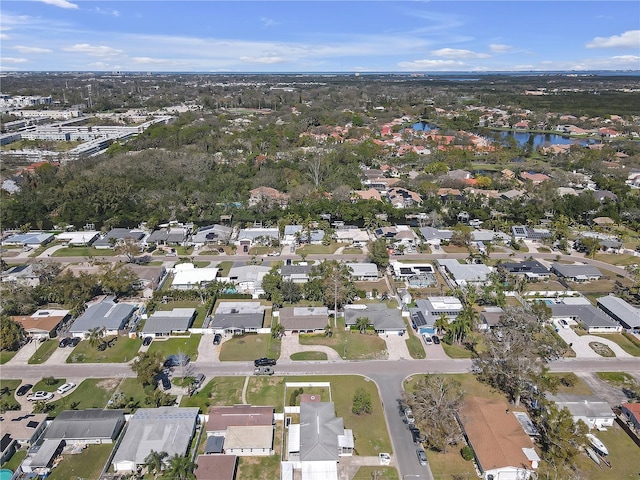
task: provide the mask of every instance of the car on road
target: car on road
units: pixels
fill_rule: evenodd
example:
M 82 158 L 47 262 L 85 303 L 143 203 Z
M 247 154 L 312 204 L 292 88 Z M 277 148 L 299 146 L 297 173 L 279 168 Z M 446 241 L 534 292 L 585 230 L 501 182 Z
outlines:
M 76 385 L 75 383 L 69 382 L 62 385 L 57 389 L 57 393 L 62 395 L 63 394 L 73 389 Z
M 205 374 L 199 373 L 195 376 L 193 383 L 193 385 L 195 388 L 199 388 L 204 382 L 206 378 Z
M 417 427 L 413 426 L 409 428 L 409 429 L 412 435 L 412 439 L 415 444 L 418 444 L 425 440 L 424 439 L 421 434 L 420 430 Z
M 433 341 L 430 335 L 424 334 L 423 337 L 423 339 L 426 345 L 430 345 L 433 344 Z
M 222 338 L 221 334 L 215 334 L 214 337 L 213 341 L 213 345 L 219 345 L 221 342 Z
M 404 411 L 404 418 L 406 423 L 410 425 L 414 425 L 415 423 L 415 418 L 411 409 L 412 408 L 407 407 Z
M 52 392 L 40 391 L 36 391 L 28 396 L 27 399 L 29 401 L 48 401 L 54 398 L 54 394 Z
M 70 340 L 70 339 L 65 337 L 60 340 L 59 345 L 60 348 L 63 348 L 67 346 Z
M 27 384 L 29 383 L 21 385 L 17 390 L 16 393 L 17 396 L 23 396 L 34 386 L 31 384 Z
M 275 366 L 276 364 L 276 360 L 271 358 L 262 357 L 255 360 L 254 361 L 254 367 L 269 366 Z
M 257 375 L 273 375 L 274 373 L 274 369 L 269 366 L 259 366 L 261 367 L 256 367 L 254 370 L 254 374 Z
M 437 335 L 433 335 L 432 338 L 433 343 L 437 345 L 440 344 L 440 340 L 438 336 Z
M 142 345 L 144 346 L 148 346 L 152 343 L 153 339 L 154 338 L 150 336 L 146 336 L 143 341 Z
M 417 458 L 420 465 L 425 466 L 428 464 L 426 453 L 423 448 L 418 448 L 416 451 Z

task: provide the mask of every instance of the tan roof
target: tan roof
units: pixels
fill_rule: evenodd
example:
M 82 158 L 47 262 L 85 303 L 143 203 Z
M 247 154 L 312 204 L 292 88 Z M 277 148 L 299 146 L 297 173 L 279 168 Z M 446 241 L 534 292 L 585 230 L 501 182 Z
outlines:
M 271 449 L 273 446 L 273 425 L 266 425 L 262 426 L 231 426 L 227 427 L 225 436 L 224 445 L 225 451 L 231 449 Z
M 530 469 L 530 464 L 522 448 L 533 448 L 533 443 L 511 411 L 510 405 L 501 400 L 491 400 L 479 397 L 471 397 L 466 399 L 459 413 L 459 417 L 471 445 L 475 452 L 482 471 L 509 466 Z
M 237 456 L 233 455 L 199 455 L 197 459 L 197 466 L 194 472 L 198 480 L 233 480 L 236 478 L 237 462 Z
M 273 424 L 274 406 L 269 406 L 233 405 L 235 406 L 226 406 L 210 407 L 209 412 L 209 419 L 207 423 L 207 432 L 225 430 L 229 426 L 262 426 L 267 425 L 271 426 Z
M 36 430 L 47 418 L 47 414 L 27 414 L 23 411 L 7 411 L 1 415 L 0 428 L 2 435 L 8 434 L 14 439 L 22 441 L 30 441 Z
M 311 309 L 303 315 L 299 314 L 301 310 L 304 311 L 304 309 L 289 307 L 280 309 L 278 322 L 285 327 L 286 330 L 320 330 L 325 328 L 328 323 L 328 316 L 326 310 L 322 309 Z
M 381 199 L 380 193 L 376 190 L 373 188 L 371 188 L 367 190 L 357 190 L 353 192 L 354 195 L 366 200 L 367 199 L 374 199 L 380 201 Z
M 12 316 L 11 318 L 18 323 L 21 324 L 25 331 L 30 332 L 30 333 L 39 331 L 46 332 L 52 332 L 64 319 L 69 314 L 69 310 L 62 310 L 58 311 L 52 310 L 40 310 L 29 316 Z

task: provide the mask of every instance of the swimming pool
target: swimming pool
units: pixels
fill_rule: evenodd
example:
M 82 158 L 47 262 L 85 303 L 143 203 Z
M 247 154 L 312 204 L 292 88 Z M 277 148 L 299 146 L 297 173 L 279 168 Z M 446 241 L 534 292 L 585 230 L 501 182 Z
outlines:
M 6 469 L 2 469 L 1 471 L 0 469 L 0 480 L 11 480 L 13 473 L 11 470 Z

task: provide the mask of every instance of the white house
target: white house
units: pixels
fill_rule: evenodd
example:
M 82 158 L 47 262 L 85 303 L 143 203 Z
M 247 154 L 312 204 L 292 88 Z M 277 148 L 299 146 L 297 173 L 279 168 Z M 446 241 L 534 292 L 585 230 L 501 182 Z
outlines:
M 197 268 L 193 263 L 183 263 L 175 265 L 174 270 L 174 277 L 171 286 L 174 289 L 183 290 L 196 289 L 200 287 L 204 287 L 208 284 L 216 279 L 219 269 L 215 268 Z

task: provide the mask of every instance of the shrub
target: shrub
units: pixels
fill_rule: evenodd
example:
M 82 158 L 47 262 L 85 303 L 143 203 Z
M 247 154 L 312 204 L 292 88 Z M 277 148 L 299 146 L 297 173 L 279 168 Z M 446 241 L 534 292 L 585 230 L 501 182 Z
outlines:
M 352 413 L 359 415 L 364 414 L 368 414 L 372 413 L 372 408 L 371 395 L 362 388 L 358 388 L 355 393 L 353 399 Z
M 44 383 L 49 386 L 54 385 L 58 382 L 57 381 L 53 376 L 48 376 L 43 379 Z
M 474 453 L 472 448 L 471 447 L 467 445 L 462 448 L 460 452 L 465 461 L 469 461 L 473 459 L 474 457 Z

